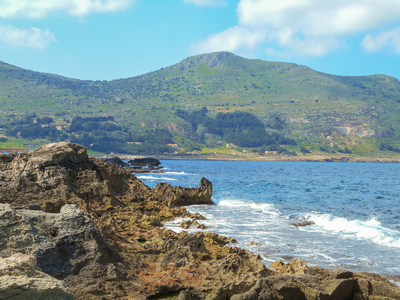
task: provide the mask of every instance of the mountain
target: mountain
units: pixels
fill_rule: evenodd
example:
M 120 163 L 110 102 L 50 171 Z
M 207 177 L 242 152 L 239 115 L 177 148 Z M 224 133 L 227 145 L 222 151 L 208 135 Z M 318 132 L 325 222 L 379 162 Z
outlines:
M 202 123 L 195 124 L 188 119 L 176 114 L 179 109 L 189 113 L 207 107 L 207 116 L 213 118 L 219 113 L 245 112 L 253 114 L 264 123 L 267 132 L 280 134 L 293 139 L 300 145 L 317 150 L 333 142 L 352 147 L 357 151 L 368 152 L 377 150 L 382 143 L 396 150 L 400 129 L 400 83 L 398 79 L 384 75 L 360 76 L 338 76 L 315 71 L 305 66 L 288 63 L 243 58 L 228 52 L 219 52 L 190 57 L 172 66 L 139 76 L 111 81 L 87 81 L 31 71 L 0 62 L 0 116 L 5 129 L 11 123 L 23 123 L 22 119 L 51 117 L 55 124 L 72 122 L 74 117 L 82 117 L 81 124 L 87 121 L 96 122 L 98 117 L 113 117 L 105 121 L 125 132 L 127 141 L 146 140 L 146 136 L 161 134 L 163 140 L 200 149 L 205 144 L 211 146 L 225 140 L 206 131 Z M 18 136 L 19 131 L 14 130 L 14 135 Z

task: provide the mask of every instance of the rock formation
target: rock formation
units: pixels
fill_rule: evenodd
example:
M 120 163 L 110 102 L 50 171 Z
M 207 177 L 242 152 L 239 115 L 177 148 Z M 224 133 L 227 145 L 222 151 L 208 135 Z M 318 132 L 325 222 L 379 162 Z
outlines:
M 236 240 L 206 232 L 188 233 L 184 231 L 178 234 L 161 227 L 163 222 L 179 216 L 196 220 L 189 223 L 201 226 L 202 216 L 190 214 L 182 205 L 199 204 L 211 204 L 212 184 L 205 177 L 201 180 L 199 188 L 182 188 L 160 183 L 153 189 L 143 184 L 135 175 L 119 166 L 86 156 L 86 147 L 69 143 L 60 143 L 43 146 L 33 152 L 17 155 L 0 155 L 0 235 L 0 299 L 74 299 L 153 299 L 165 298 L 178 300 L 205 299 L 400 299 L 400 288 L 375 274 L 358 274 L 340 270 L 327 270 L 316 267 L 307 267 L 301 259 L 288 264 L 276 262 L 269 269 L 264 265 L 260 257 L 233 246 Z
M 65 286 L 63 282 L 43 272 L 37 267 L 36 258 L 32 255 L 28 255 L 20 253 L 17 253 L 6 258 L 0 258 L 0 299 L 48 299 L 71 300 L 75 299 L 75 296 Z
M 33 209 L 13 209 L 10 204 L 0 204 L 0 257 L 9 257 L 14 255 L 23 254 L 33 256 L 38 266 L 43 272 L 63 281 L 68 285 L 72 285 L 76 288 L 89 286 L 92 294 L 99 292 L 97 285 L 87 280 L 97 278 L 102 281 L 117 280 L 121 258 L 105 241 L 93 221 L 75 204 L 67 204 L 62 207 L 60 213 L 48 213 Z
M 155 193 L 162 197 L 167 199 L 165 204 L 170 207 L 173 206 L 184 206 L 196 204 L 212 204 L 210 200 L 212 196 L 213 188 L 211 182 L 205 178 L 202 178 L 200 182 L 200 188 L 187 188 L 176 186 L 172 186 L 167 183 L 159 183 L 155 188 Z
M 130 160 L 129 159 L 129 164 L 133 166 L 139 166 L 158 167 L 161 163 L 158 159 L 147 157 L 149 158 L 138 158 Z

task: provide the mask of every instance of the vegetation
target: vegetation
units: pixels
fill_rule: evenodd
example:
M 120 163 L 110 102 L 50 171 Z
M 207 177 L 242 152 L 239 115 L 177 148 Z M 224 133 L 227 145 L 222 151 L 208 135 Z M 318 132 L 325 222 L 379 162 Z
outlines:
M 176 115 L 192 124 L 193 129 L 198 131 L 200 125 L 202 125 L 201 138 L 204 139 L 204 133 L 208 133 L 218 135 L 227 143 L 232 143 L 240 147 L 247 147 L 254 148 L 269 145 L 293 145 L 297 144 L 294 140 L 286 138 L 275 132 L 271 134 L 267 133 L 265 124 L 260 121 L 255 115 L 247 112 L 239 111 L 228 113 L 219 113 L 214 117 L 207 117 L 208 109 L 204 107 L 198 110 L 195 110 L 189 113 L 179 109 L 176 111 Z
M 15 138 L 29 140 L 42 139 L 48 141 L 69 140 L 83 144 L 93 151 L 141 154 L 181 153 L 199 151 L 206 147 L 210 149 L 222 148 L 225 144 L 233 144 L 240 148 L 250 148 L 261 154 L 266 151 L 274 151 L 287 155 L 300 154 L 302 147 L 313 154 L 330 154 L 341 153 L 359 155 L 395 154 L 400 147 L 400 82 L 395 78 L 383 75 L 361 76 L 337 76 L 318 72 L 295 64 L 244 59 L 227 52 L 219 52 L 190 57 L 175 65 L 140 76 L 110 81 L 86 81 L 30 71 L 0 62 L 0 137 L 11 140 Z

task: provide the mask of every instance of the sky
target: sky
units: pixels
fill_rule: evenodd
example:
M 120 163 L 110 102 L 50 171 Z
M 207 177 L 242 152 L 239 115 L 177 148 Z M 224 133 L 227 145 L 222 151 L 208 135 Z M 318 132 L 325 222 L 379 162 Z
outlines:
M 0 61 L 27 69 L 87 80 L 110 80 L 140 75 L 173 65 L 190 56 L 219 51 L 228 51 L 246 58 L 288 62 L 305 65 L 315 70 L 332 74 L 350 76 L 357 75 L 386 74 L 400 79 L 400 0 L 161 0 L 0 0 Z

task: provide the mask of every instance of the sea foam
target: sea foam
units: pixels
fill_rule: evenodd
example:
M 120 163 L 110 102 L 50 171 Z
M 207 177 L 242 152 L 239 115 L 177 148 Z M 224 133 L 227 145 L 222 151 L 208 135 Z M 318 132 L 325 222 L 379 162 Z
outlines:
M 269 214 L 278 215 L 280 214 L 279 210 L 272 204 L 269 203 L 255 202 L 247 200 L 240 200 L 238 199 L 234 200 L 221 200 L 217 205 L 227 207 L 249 209 Z
M 136 177 L 142 180 L 157 181 L 177 181 L 178 179 L 162 176 L 164 177 L 158 177 L 151 175 L 141 175 Z
M 328 231 L 352 238 L 363 239 L 369 240 L 377 244 L 393 247 L 400 248 L 400 232 L 395 230 L 383 227 L 379 221 L 375 218 L 371 218 L 367 221 L 357 220 L 349 220 L 343 217 L 336 217 L 330 214 L 309 213 L 305 216 L 307 220 L 315 223 L 315 225 Z M 307 228 L 308 229 L 312 228 L 312 226 Z
M 188 175 L 192 176 L 196 175 L 194 174 L 183 172 L 167 171 L 168 172 L 164 172 L 163 174 L 170 175 Z

